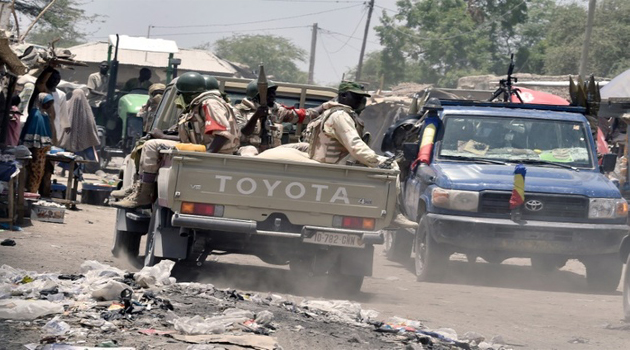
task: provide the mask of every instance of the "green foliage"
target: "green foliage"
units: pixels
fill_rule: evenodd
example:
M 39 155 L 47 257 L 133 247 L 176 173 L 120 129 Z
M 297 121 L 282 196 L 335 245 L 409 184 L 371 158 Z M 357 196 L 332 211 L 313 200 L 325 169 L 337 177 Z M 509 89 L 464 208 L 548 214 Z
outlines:
M 26 38 L 27 42 L 43 45 L 47 45 L 52 41 L 58 38 L 61 40 L 55 45 L 61 47 L 65 47 L 74 45 L 85 42 L 86 34 L 80 27 L 81 23 L 93 22 L 97 19 L 96 15 L 92 16 L 87 16 L 85 12 L 81 7 L 82 3 L 76 0 L 57 0 L 39 20 Z M 34 20 L 39 13 L 51 2 L 48 0 L 17 0 L 15 4 L 16 11 L 30 20 Z M 26 28 L 26 26 L 19 29 L 23 32 Z
M 307 55 L 306 51 L 293 44 L 290 40 L 283 37 L 271 35 L 235 35 L 231 37 L 218 40 L 214 45 L 216 54 L 221 57 L 228 60 L 245 64 L 253 69 L 257 69 L 260 62 L 264 64 L 266 73 L 273 76 L 275 80 L 288 82 L 303 83 L 307 82 L 307 73 L 299 70 L 295 62 L 305 62 Z
M 542 74 L 577 74 L 584 38 L 587 10 L 583 3 L 549 0 L 398 0 L 396 14 L 390 15 L 384 11 L 375 29 L 384 48 L 379 53 L 373 53 L 369 60 L 381 60 L 372 64 L 388 87 L 404 81 L 435 84 L 441 86 L 454 86 L 459 78 L 466 75 L 483 74 L 505 75 L 509 54 L 515 53 L 516 72 Z M 587 71 L 596 75 L 612 77 L 630 67 L 630 46 L 626 45 L 630 34 L 630 0 L 599 0 L 591 40 L 589 63 Z M 366 71 L 367 81 L 375 79 Z

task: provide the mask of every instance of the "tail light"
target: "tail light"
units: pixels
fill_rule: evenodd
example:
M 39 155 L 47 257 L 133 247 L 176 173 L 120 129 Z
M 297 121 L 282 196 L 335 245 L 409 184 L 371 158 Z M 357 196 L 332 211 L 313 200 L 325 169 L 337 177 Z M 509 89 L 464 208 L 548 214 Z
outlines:
M 375 219 L 371 218 L 352 217 L 344 216 L 333 216 L 333 227 L 352 229 L 374 230 L 375 226 Z
M 211 216 L 222 217 L 224 213 L 224 206 L 220 205 L 208 204 L 204 203 L 182 202 L 181 209 L 182 214 L 198 215 L 205 216 Z

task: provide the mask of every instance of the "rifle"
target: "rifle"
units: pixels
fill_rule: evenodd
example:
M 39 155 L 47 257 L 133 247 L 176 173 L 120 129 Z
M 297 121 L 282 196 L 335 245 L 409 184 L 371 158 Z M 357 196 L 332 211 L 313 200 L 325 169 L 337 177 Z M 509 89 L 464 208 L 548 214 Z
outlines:
M 267 107 L 267 94 L 268 84 L 266 76 L 262 63 L 259 67 L 259 73 L 257 85 L 258 89 L 259 97 L 259 104 L 263 107 Z M 269 130 L 270 129 L 268 123 L 269 121 L 267 113 L 265 116 L 261 118 L 260 122 L 261 124 L 261 148 L 267 149 L 271 143 L 271 139 L 270 135 Z
M 494 92 L 492 96 L 488 101 L 492 101 L 498 98 L 499 96 L 503 95 L 503 102 L 511 102 L 511 96 L 515 95 L 521 103 L 524 103 L 520 95 L 520 90 L 517 88 L 513 88 L 513 83 L 517 83 L 518 79 L 512 76 L 514 68 L 514 54 L 511 54 L 509 68 L 508 67 L 507 79 L 501 79 L 499 83 L 499 88 Z

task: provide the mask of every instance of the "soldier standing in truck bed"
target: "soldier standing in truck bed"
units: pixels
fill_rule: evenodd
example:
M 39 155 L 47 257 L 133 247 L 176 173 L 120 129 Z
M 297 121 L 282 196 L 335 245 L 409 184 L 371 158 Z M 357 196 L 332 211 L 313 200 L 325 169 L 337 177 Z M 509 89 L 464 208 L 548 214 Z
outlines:
M 203 77 L 199 73 L 189 72 L 184 74 L 177 80 L 176 87 L 187 105 L 178 122 L 179 141 L 166 139 L 152 139 L 144 143 L 140 162 L 140 179 L 134 183 L 131 193 L 121 200 L 112 205 L 120 208 L 131 209 L 152 204 L 153 198 L 156 188 L 156 181 L 161 159 L 160 151 L 173 148 L 180 142 L 202 145 L 206 147 L 207 152 L 214 153 L 233 154 L 239 146 L 240 131 L 237 125 L 233 109 L 223 98 L 219 89 L 218 81 L 208 92 L 206 89 L 207 85 Z
M 248 85 L 246 91 L 247 98 L 235 106 L 237 113 L 237 119 L 242 132 L 241 143 L 241 148 L 238 153 L 242 155 L 254 156 L 266 149 L 276 147 L 280 145 L 282 136 L 283 128 L 281 123 L 307 123 L 318 116 L 319 112 L 315 109 L 309 109 L 288 107 L 276 102 L 276 92 L 277 86 L 273 81 L 269 81 L 267 91 L 267 107 L 262 107 L 259 102 L 259 94 L 257 81 L 253 80 Z M 262 138 L 262 128 L 261 119 L 268 114 L 271 125 L 269 125 L 270 139 L 269 145 L 264 145 Z

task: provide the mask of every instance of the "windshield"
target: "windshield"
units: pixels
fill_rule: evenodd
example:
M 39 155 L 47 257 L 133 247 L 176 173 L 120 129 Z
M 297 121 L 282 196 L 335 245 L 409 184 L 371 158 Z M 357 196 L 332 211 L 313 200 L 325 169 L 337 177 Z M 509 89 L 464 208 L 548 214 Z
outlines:
M 547 162 L 578 167 L 592 168 L 592 162 L 589 143 L 583 122 L 497 117 L 468 116 L 464 117 L 453 116 L 445 118 L 443 135 L 439 152 L 440 158 L 456 157 L 460 159 L 489 159 L 510 162 L 526 161 Z

